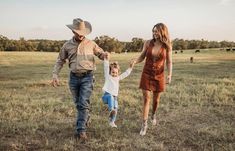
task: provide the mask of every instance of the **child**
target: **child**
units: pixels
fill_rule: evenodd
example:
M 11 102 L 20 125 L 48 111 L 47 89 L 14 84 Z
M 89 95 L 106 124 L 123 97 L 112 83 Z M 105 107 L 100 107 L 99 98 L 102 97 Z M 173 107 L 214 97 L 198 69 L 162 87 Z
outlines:
M 108 104 L 108 108 L 110 113 L 109 116 L 109 125 L 112 127 L 118 128 L 117 127 L 116 123 L 115 125 L 116 115 L 117 117 L 118 102 L 117 98 L 119 89 L 119 81 L 125 78 L 130 75 L 131 72 L 134 65 L 134 61 L 130 63 L 130 67 L 123 73 L 120 75 L 119 76 L 120 70 L 120 66 L 119 68 L 118 62 L 114 62 L 109 64 L 109 55 L 104 58 L 104 71 L 105 83 L 103 87 L 104 95 L 103 93 L 102 99 L 105 104 Z

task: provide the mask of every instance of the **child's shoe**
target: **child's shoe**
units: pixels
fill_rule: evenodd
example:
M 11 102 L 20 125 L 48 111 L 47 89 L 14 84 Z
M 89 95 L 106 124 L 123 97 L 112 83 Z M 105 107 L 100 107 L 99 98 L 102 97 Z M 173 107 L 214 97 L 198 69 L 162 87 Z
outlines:
M 112 122 L 109 122 L 109 125 L 114 128 L 117 128 L 117 126 L 114 122 L 110 121 Z
M 141 136 L 144 136 L 146 134 L 147 128 L 148 127 L 147 124 L 147 120 L 145 120 L 142 125 L 140 133 Z

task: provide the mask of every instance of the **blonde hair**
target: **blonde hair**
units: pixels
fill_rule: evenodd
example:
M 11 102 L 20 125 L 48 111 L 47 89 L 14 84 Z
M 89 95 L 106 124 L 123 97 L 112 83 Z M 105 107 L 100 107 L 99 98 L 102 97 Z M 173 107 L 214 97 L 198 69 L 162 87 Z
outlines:
M 109 66 L 109 73 L 111 73 L 111 69 L 113 68 L 117 68 L 118 70 L 118 75 L 121 71 L 120 72 L 120 67 L 117 61 L 113 62 L 111 62 Z
M 169 51 L 172 50 L 172 46 L 169 34 L 168 29 L 166 25 L 162 23 L 159 23 L 155 25 L 154 26 L 152 30 L 153 32 L 155 27 L 156 28 L 158 33 L 159 33 L 159 41 L 163 43 L 164 47 Z M 154 42 L 157 40 L 153 37 Z

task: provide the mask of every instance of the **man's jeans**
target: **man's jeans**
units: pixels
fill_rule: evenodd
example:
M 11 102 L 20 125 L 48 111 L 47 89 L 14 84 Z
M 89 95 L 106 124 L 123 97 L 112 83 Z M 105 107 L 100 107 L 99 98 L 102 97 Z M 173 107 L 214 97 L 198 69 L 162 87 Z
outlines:
M 113 122 L 116 120 L 117 111 L 118 107 L 118 104 L 117 97 L 110 94 L 111 93 L 105 92 L 103 96 L 102 95 L 102 99 L 104 103 L 104 104 L 108 104 L 108 108 L 110 112 L 111 111 L 115 109 L 116 110 L 116 114 L 115 115 L 111 117 L 110 121 Z
M 69 85 L 71 93 L 72 93 L 73 99 L 76 106 L 77 112 L 78 110 L 77 116 L 76 129 L 78 134 L 86 131 L 86 123 L 88 119 L 89 113 L 90 97 L 92 93 L 93 87 L 93 73 L 90 73 L 86 75 L 82 76 L 77 76 L 73 73 L 71 71 L 70 76 Z

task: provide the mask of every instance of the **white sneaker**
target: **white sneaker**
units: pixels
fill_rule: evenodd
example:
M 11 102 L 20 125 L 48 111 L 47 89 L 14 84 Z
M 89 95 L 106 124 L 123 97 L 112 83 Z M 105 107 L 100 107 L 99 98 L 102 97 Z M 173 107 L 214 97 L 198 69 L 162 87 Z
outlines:
M 147 123 L 143 123 L 142 126 L 140 133 L 141 137 L 142 136 L 146 135 L 147 128 L 147 126 L 148 128 Z
M 156 119 L 153 119 L 152 121 L 152 125 L 155 126 L 156 126 L 157 122 Z
M 152 124 L 154 127 L 157 123 L 156 116 L 154 113 L 154 116 L 153 114 L 151 118 L 152 120 Z
M 109 122 L 109 125 L 114 128 L 117 128 L 117 125 L 113 122 Z

